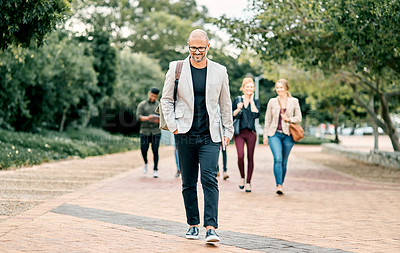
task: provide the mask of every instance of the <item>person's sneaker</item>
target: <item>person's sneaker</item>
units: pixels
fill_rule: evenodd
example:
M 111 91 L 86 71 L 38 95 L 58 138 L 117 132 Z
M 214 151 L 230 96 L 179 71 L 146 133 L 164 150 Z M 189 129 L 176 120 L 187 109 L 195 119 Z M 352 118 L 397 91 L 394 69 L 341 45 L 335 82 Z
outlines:
M 213 229 L 208 229 L 206 233 L 206 236 L 205 241 L 208 243 L 215 242 L 219 242 L 220 240 L 220 239 L 215 230 Z
M 195 227 L 190 227 L 187 232 L 186 234 L 186 238 L 189 239 L 197 239 L 195 240 L 199 239 L 199 230 L 198 228 L 194 226 Z
M 277 188 L 276 193 L 279 195 L 283 195 L 283 189 L 281 185 L 278 185 Z
M 181 174 L 180 171 L 177 171 L 175 175 L 175 176 L 177 179 L 180 175 Z
M 225 180 L 229 178 L 229 174 L 228 176 L 227 172 L 223 172 L 223 180 Z
M 143 168 L 143 174 L 146 174 L 148 170 L 148 164 L 145 164 Z
M 239 186 L 240 189 L 244 189 L 245 179 L 243 178 L 241 178 Z
M 245 192 L 251 193 L 249 192 L 253 191 L 251 189 L 251 184 L 247 183 L 246 182 L 245 188 Z
M 155 170 L 153 172 L 153 178 L 158 178 L 158 172 L 159 171 Z

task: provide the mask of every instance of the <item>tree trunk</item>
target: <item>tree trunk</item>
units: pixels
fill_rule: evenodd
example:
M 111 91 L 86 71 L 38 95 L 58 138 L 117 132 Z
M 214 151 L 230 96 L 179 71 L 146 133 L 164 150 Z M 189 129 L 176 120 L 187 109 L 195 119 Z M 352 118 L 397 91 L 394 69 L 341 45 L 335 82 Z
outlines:
M 374 150 L 378 150 L 378 143 L 379 137 L 378 126 L 372 118 L 370 117 L 372 128 L 373 126 L 374 143 Z M 370 106 L 371 110 L 375 111 L 374 104 L 374 94 L 372 93 L 369 94 L 370 98 L 369 103 L 369 108 Z
M 397 136 L 397 132 L 390 117 L 388 105 L 385 97 L 384 94 L 379 94 L 379 99 L 381 103 L 381 115 L 386 127 L 385 131 L 389 136 L 390 140 L 391 140 L 394 151 L 400 151 L 400 146 L 399 137 Z
M 66 119 L 66 115 L 68 111 L 69 107 L 68 105 L 64 110 L 63 113 L 62 120 L 61 120 L 59 132 L 63 132 L 64 128 L 65 121 Z
M 85 117 L 83 118 L 82 123 L 80 127 L 82 128 L 86 128 L 90 121 L 91 117 L 91 111 L 88 109 Z
M 391 140 L 394 151 L 400 151 L 400 144 L 398 136 L 389 114 L 389 110 L 387 102 L 384 94 L 380 92 L 374 93 L 379 96 L 381 112 L 382 121 L 377 117 L 377 113 L 373 110 L 365 103 L 359 97 L 355 83 L 349 83 L 354 92 L 354 97 L 359 105 L 365 109 L 371 118 L 377 125 L 381 127 Z
M 371 122 L 373 130 L 374 140 L 374 150 L 378 150 L 380 148 L 378 147 L 379 141 L 379 136 L 378 127 L 376 123 L 372 120 Z
M 340 109 L 338 108 L 334 110 L 333 120 L 334 122 L 334 128 L 335 136 L 334 143 L 338 144 L 339 143 L 338 132 L 338 126 L 339 122 L 338 118 L 339 118 Z

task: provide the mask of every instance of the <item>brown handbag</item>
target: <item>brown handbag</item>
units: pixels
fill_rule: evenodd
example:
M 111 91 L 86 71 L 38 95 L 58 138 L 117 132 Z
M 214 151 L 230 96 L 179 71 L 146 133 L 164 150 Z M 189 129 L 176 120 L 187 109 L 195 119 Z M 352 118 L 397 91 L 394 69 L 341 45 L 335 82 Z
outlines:
M 289 124 L 289 128 L 290 134 L 291 134 L 294 141 L 296 141 L 296 142 L 301 140 L 304 139 L 304 131 L 300 124 L 295 123 L 291 122 Z M 280 102 L 278 98 L 278 102 L 281 108 L 281 113 L 284 113 Z
M 303 128 L 299 124 L 291 122 L 289 124 L 289 129 L 290 133 L 292 136 L 293 140 L 297 142 L 298 141 L 302 140 L 304 137 L 304 132 Z

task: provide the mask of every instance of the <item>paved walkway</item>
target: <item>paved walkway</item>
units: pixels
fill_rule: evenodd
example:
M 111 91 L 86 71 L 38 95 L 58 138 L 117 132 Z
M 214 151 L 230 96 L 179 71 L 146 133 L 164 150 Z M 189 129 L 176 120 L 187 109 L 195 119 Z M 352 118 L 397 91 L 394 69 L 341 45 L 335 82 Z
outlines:
M 175 164 L 172 147 L 163 147 L 163 154 L 169 154 L 160 160 L 159 179 L 152 178 L 150 173 L 143 175 L 140 166 L 132 166 L 141 163 L 139 151 L 55 163 L 51 166 L 71 166 L 71 168 L 105 170 L 112 166 L 131 170 L 90 185 L 82 189 L 45 202 L 40 205 L 17 216 L 11 217 L 0 223 L 0 252 L 244 252 L 319 252 L 400 252 L 400 185 L 375 183 L 355 179 L 304 159 L 296 154 L 302 152 L 320 152 L 320 147 L 310 146 L 295 146 L 289 162 L 289 169 L 285 186 L 285 195 L 279 196 L 274 193 L 274 180 L 272 172 L 272 155 L 267 147 L 257 145 L 255 156 L 255 169 L 252 182 L 253 193 L 246 193 L 238 189 L 239 175 L 237 170 L 235 149 L 232 144 L 228 150 L 228 170 L 230 177 L 227 181 L 220 180 L 219 233 L 223 242 L 215 245 L 208 245 L 203 240 L 193 241 L 184 239 L 186 227 L 180 179 L 174 178 Z M 201 232 L 202 239 L 205 231 L 202 227 Z M 86 165 L 97 164 L 95 168 Z M 34 168 L 39 172 L 40 166 Z
M 349 136 L 339 136 L 340 143 L 344 148 L 366 152 L 370 153 L 369 152 L 374 149 L 374 136 L 370 135 L 362 136 L 356 136 L 353 135 Z M 387 151 L 392 152 L 394 151 L 393 146 L 388 135 L 379 135 L 378 142 L 378 149 L 382 151 Z M 332 140 L 335 136 L 331 136 Z

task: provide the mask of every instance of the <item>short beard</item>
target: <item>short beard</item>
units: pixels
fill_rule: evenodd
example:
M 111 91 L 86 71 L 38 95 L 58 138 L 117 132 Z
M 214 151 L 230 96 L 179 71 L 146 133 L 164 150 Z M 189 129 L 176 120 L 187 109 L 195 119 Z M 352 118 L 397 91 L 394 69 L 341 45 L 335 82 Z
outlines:
M 206 54 L 204 54 L 202 58 L 199 60 L 197 60 L 193 57 L 190 58 L 194 59 L 192 60 L 198 63 L 202 62 L 206 56 Z

